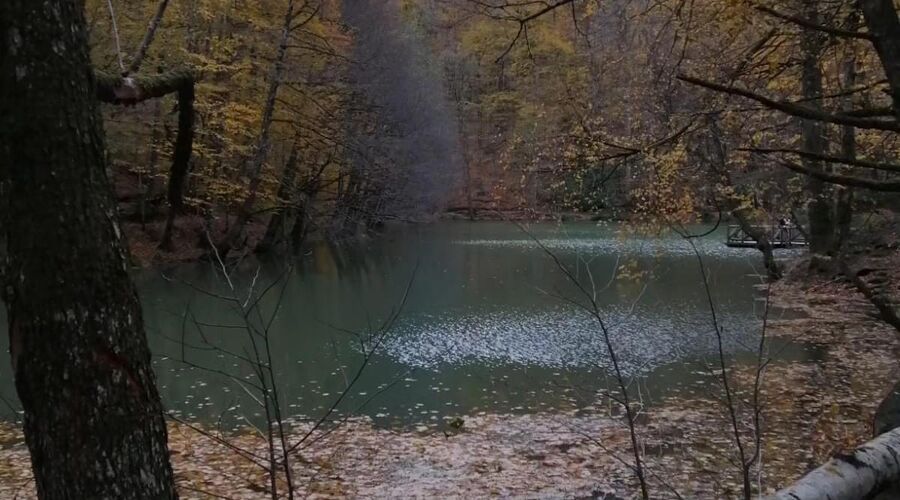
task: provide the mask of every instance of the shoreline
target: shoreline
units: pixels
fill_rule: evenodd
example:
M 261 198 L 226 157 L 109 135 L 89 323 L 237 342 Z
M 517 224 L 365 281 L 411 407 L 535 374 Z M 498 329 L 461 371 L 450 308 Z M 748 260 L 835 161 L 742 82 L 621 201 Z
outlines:
M 172 248 L 168 250 L 159 249 L 159 236 L 162 232 L 163 222 L 157 221 L 145 224 L 126 222 L 122 226 L 132 262 L 132 267 L 139 269 L 148 269 L 200 262 L 206 257 L 208 244 L 204 237 L 203 223 L 197 216 L 182 216 L 175 220 Z M 578 212 L 539 212 L 523 210 L 500 212 L 493 210 L 481 210 L 485 215 L 471 219 L 464 214 L 456 212 L 444 212 L 419 220 L 398 220 L 385 222 L 382 227 L 397 225 L 425 225 L 445 222 L 474 223 L 501 222 L 535 224 L 583 223 L 592 222 L 600 224 L 617 224 L 629 222 L 627 216 Z M 285 251 L 276 249 L 260 254 L 251 250 L 265 233 L 266 227 L 261 221 L 247 223 L 246 256 L 283 255 Z M 375 228 L 362 233 L 334 240 L 337 244 L 348 241 L 357 241 L 379 237 L 382 228 Z M 224 234 L 226 225 L 219 220 L 215 229 L 216 234 Z M 326 237 L 314 233 L 308 242 L 326 241 Z M 702 223 L 710 223 L 703 217 Z

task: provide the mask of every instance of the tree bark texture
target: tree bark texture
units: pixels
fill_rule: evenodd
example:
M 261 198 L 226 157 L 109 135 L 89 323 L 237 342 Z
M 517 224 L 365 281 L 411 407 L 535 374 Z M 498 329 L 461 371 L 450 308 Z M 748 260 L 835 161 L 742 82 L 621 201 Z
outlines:
M 851 455 L 839 455 L 805 476 L 793 485 L 771 496 L 769 500 L 856 500 L 866 498 L 884 498 L 877 495 L 884 494 L 900 479 L 900 462 L 897 458 L 900 454 L 900 429 L 896 429 L 879 436 L 856 449 Z M 894 495 L 885 498 L 896 498 Z
M 874 38 L 873 43 L 889 82 L 894 117 L 900 122 L 900 22 L 892 0 L 860 0 L 859 4 L 864 16 L 865 23 L 869 31 Z
M 11 358 L 17 391 L 24 410 L 24 433 L 31 457 L 37 492 L 41 498 L 176 498 L 168 450 L 166 427 L 152 369 L 138 300 L 130 275 L 106 169 L 103 130 L 96 97 L 96 84 L 88 54 L 88 42 L 82 2 L 71 0 L 3 0 L 0 9 L 0 147 L 0 200 L 0 231 L 7 241 L 2 290 L 8 313 Z

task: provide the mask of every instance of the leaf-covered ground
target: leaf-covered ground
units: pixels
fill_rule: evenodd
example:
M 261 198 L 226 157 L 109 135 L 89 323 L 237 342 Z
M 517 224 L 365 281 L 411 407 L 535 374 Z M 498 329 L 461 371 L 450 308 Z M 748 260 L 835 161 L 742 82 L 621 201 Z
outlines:
M 446 433 L 436 428 L 402 431 L 377 428 L 365 419 L 356 419 L 324 436 L 317 434 L 293 459 L 295 481 L 306 497 L 480 497 L 487 496 L 542 497 L 635 496 L 628 433 L 613 405 L 577 413 L 465 416 L 462 431 Z M 873 317 L 874 309 L 848 285 L 837 281 L 808 284 L 779 284 L 772 294 L 774 304 L 792 310 L 791 319 L 769 321 L 767 334 L 821 347 L 819 359 L 806 362 L 772 363 L 763 370 L 761 466 L 753 469 L 753 486 L 768 492 L 783 486 L 838 452 L 846 451 L 870 438 L 873 412 L 896 379 L 900 346 L 896 331 Z M 642 453 L 647 463 L 653 497 L 714 498 L 736 497 L 741 488 L 733 434 L 716 382 L 720 372 L 711 369 L 707 396 L 668 400 L 639 414 Z M 183 498 L 265 498 L 266 478 L 258 466 L 184 425 L 171 424 L 170 441 L 177 478 Z M 0 426 L 0 498 L 33 498 L 27 453 L 17 428 Z M 745 448 L 750 455 L 754 448 L 751 396 L 756 366 L 743 366 L 728 370 L 737 392 L 739 423 Z M 266 443 L 251 431 L 230 438 L 234 444 L 264 456 Z

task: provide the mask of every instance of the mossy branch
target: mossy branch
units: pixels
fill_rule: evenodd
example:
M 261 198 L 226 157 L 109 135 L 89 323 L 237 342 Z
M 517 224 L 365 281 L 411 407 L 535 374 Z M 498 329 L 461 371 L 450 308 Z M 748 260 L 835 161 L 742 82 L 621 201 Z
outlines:
M 95 71 L 96 95 L 103 102 L 115 104 L 133 105 L 146 100 L 160 97 L 177 92 L 187 86 L 192 86 L 199 78 L 199 72 L 189 68 L 181 68 L 161 73 L 149 75 L 138 75 L 125 77 L 102 71 Z
M 121 76 L 95 70 L 96 91 L 97 97 L 103 102 L 121 105 L 133 105 L 146 100 L 162 97 L 177 92 L 178 106 L 178 133 L 175 141 L 167 192 L 169 212 L 160 246 L 166 249 L 171 248 L 171 240 L 175 217 L 183 208 L 183 194 L 185 182 L 190 169 L 190 160 L 192 155 L 194 131 L 194 110 L 195 84 L 199 79 L 199 73 L 189 68 L 181 68 L 152 75 Z

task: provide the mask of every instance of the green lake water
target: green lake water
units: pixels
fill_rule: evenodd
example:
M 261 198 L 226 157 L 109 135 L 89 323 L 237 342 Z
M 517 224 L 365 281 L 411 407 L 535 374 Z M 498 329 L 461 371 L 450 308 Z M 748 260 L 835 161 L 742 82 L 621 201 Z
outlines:
M 707 375 L 705 365 L 715 346 L 711 316 L 696 257 L 688 244 L 677 235 L 658 237 L 626 236 L 614 226 L 587 223 L 528 225 L 529 235 L 511 223 L 444 222 L 391 227 L 367 241 L 337 246 L 319 242 L 293 261 L 293 272 L 262 299 L 258 322 L 271 323 L 270 336 L 280 398 L 290 416 L 315 418 L 332 405 L 362 362 L 360 339 L 377 329 L 399 308 L 397 319 L 355 386 L 338 407 L 338 412 L 368 415 L 383 425 L 422 425 L 448 416 L 487 412 L 526 412 L 572 410 L 597 402 L 597 393 L 611 386 L 610 364 L 597 320 L 570 302 L 583 298 L 532 236 L 571 268 L 585 288 L 593 288 L 623 368 L 644 401 L 651 404 L 664 396 L 712 390 L 716 382 Z M 200 333 L 195 324 L 240 325 L 239 317 L 227 302 L 199 290 L 227 296 L 232 292 L 207 262 L 135 274 L 162 396 L 169 409 L 191 419 L 239 424 L 244 418 L 259 421 L 262 412 L 240 384 L 224 373 L 252 383 L 256 380 L 247 365 L 222 351 L 247 356 L 252 351 L 245 330 L 223 326 L 205 326 Z M 707 268 L 728 356 L 749 361 L 759 333 L 762 304 L 753 286 L 759 284 L 760 258 L 755 250 L 726 248 L 721 230 L 696 242 Z M 255 276 L 257 292 L 284 274 L 284 260 L 244 263 L 231 274 L 241 295 Z M 814 359 L 816 351 L 774 340 L 769 348 L 779 360 Z M 14 389 L 7 356 L 0 357 L 0 394 L 15 405 Z M 1 331 L 0 346 L 6 351 L 7 334 Z

